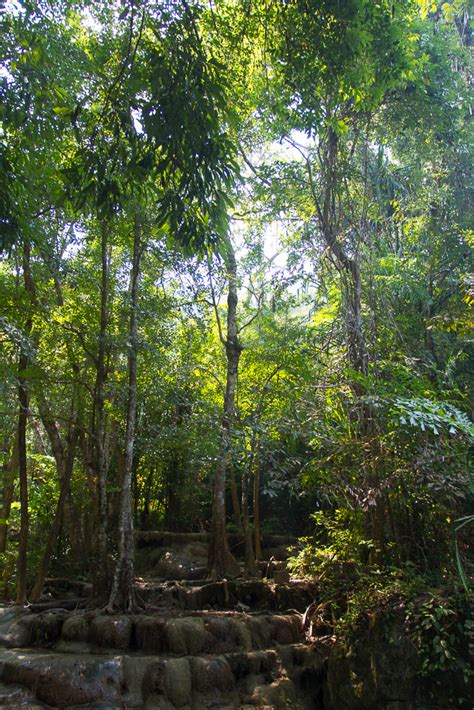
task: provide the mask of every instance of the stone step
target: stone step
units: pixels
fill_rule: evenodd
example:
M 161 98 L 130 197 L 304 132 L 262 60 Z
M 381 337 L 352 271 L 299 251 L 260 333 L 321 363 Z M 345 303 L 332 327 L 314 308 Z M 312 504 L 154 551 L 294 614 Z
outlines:
M 184 657 L 155 656 L 136 654 L 115 655 L 42 653 L 28 649 L 0 649 L 0 680 L 4 685 L 4 697 L 17 698 L 21 702 L 32 703 L 26 707 L 79 708 L 139 708 L 196 710 L 253 707 L 306 709 L 322 707 L 318 700 L 323 688 L 324 659 L 305 644 L 293 644 L 276 649 L 257 651 L 242 651 L 211 656 L 205 655 L 192 655 Z
M 206 579 L 186 580 L 167 580 L 153 576 L 136 577 L 135 586 L 138 600 L 163 610 L 168 609 L 194 610 L 215 608 L 244 610 L 250 608 L 257 610 L 277 610 L 295 609 L 302 612 L 316 599 L 318 589 L 316 584 L 307 580 L 292 579 L 281 583 L 266 579 L 240 579 L 215 582 Z M 78 596 L 72 591 L 68 592 L 61 580 L 47 580 L 44 597 L 31 607 L 35 612 L 58 607 L 71 610 L 85 605 L 92 592 L 91 585 L 82 585 L 82 596 Z
M 232 580 L 216 582 L 165 582 L 147 578 L 137 579 L 136 587 L 139 597 L 145 602 L 152 605 L 189 610 L 216 608 L 229 609 L 250 608 L 255 611 L 265 609 L 274 611 L 294 609 L 302 613 L 317 597 L 317 584 L 304 580 L 293 580 L 287 584 L 276 584 L 266 580 Z
M 305 637 L 302 626 L 302 615 L 296 612 L 285 614 L 201 611 L 189 613 L 118 615 L 109 615 L 94 611 L 70 613 L 59 610 L 35 614 L 25 610 L 23 614 L 13 617 L 10 624 L 6 623 L 1 627 L 0 642 L 7 647 L 44 647 L 67 653 L 97 652 L 106 649 L 111 652 L 131 650 L 154 654 L 167 653 L 182 656 L 203 653 L 219 654 L 239 650 L 259 650 L 303 641 Z
M 38 702 L 34 693 L 23 686 L 17 685 L 8 685 L 0 682 L 0 707 L 15 708 L 27 708 L 30 710 L 43 710 L 49 706 L 42 703 Z

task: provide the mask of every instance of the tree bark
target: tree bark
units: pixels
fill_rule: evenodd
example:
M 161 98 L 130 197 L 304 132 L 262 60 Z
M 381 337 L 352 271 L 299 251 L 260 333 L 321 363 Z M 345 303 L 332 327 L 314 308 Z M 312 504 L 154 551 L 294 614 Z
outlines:
M 138 338 L 138 312 L 141 247 L 141 223 L 136 215 L 134 226 L 132 267 L 131 272 L 131 298 L 129 328 L 128 381 L 127 421 L 126 425 L 124 467 L 121 490 L 119 521 L 119 543 L 118 556 L 108 606 L 109 611 L 116 609 L 131 611 L 135 607 L 134 580 L 134 529 L 132 509 L 132 474 L 135 438 L 135 432 L 137 405 L 137 360 Z
M 26 344 L 22 349 L 19 360 L 19 376 L 18 395 L 19 405 L 18 428 L 18 451 L 21 518 L 20 529 L 17 575 L 17 586 L 16 601 L 18 605 L 26 603 L 27 585 L 27 554 L 29 531 L 28 491 L 27 464 L 27 448 L 26 435 L 29 400 L 29 389 L 24 373 L 29 364 L 30 360 Z M 31 307 L 35 300 L 35 291 L 30 269 L 30 259 L 31 253 L 29 241 L 25 240 L 23 244 L 23 273 L 25 289 L 29 296 Z M 25 331 L 27 338 L 31 335 L 33 320 L 30 311 L 25 326 Z
M 18 429 L 19 475 L 21 516 L 18 561 L 16 604 L 24 604 L 26 601 L 27 585 L 27 554 L 29 530 L 28 491 L 27 466 L 26 431 L 29 399 L 28 386 L 22 372 L 28 367 L 28 358 L 22 353 L 19 362 L 19 385 L 18 389 L 19 407 Z
M 105 434 L 105 386 L 107 377 L 106 356 L 106 340 L 108 324 L 108 289 L 109 271 L 108 242 L 109 224 L 105 218 L 101 223 L 101 294 L 99 340 L 95 388 L 95 404 L 93 434 L 94 432 L 95 467 L 97 482 L 98 522 L 96 544 L 96 577 L 94 585 L 97 596 L 101 596 L 106 592 L 108 575 L 107 535 L 107 456 Z
M 242 524 L 242 515 L 239 500 L 238 489 L 236 480 L 234 472 L 231 465 L 229 473 L 231 488 L 232 507 L 233 509 L 234 518 L 237 529 L 243 533 L 244 530 Z
M 247 467 L 243 472 L 242 479 L 242 525 L 245 543 L 245 570 L 248 575 L 255 576 L 257 570 L 255 562 L 255 556 L 253 547 L 252 536 L 249 521 L 248 487 L 249 475 Z
M 255 551 L 255 556 L 256 560 L 263 560 L 261 541 L 261 532 L 260 509 L 260 500 L 259 496 L 260 492 L 260 459 L 257 457 L 254 473 L 253 486 L 253 513 L 254 529 Z
M 221 425 L 221 437 L 220 448 L 216 468 L 214 488 L 212 524 L 208 554 L 208 573 L 210 577 L 218 579 L 228 576 L 235 576 L 239 574 L 240 568 L 230 550 L 226 528 L 225 491 L 226 483 L 226 474 L 229 467 L 231 452 L 231 440 L 235 401 L 235 394 L 238 372 L 238 368 L 242 347 L 238 339 L 237 320 L 237 306 L 238 302 L 237 283 L 237 268 L 235 254 L 230 243 L 225 257 L 228 277 L 227 320 L 227 334 L 223 342 L 226 351 L 227 361 L 226 386 L 223 413 Z
M 155 470 L 153 466 L 150 466 L 143 492 L 144 499 L 143 503 L 143 507 L 140 516 L 140 526 L 141 530 L 146 530 L 148 525 L 150 510 L 150 499 L 153 481 Z
M 0 553 L 4 553 L 7 545 L 8 531 L 8 521 L 10 514 L 14 494 L 15 480 L 18 474 L 19 458 L 19 450 L 18 445 L 19 443 L 18 430 L 17 430 L 14 438 L 11 455 L 8 461 L 3 466 L 3 472 L 2 503 L 2 507 L 0 515 Z

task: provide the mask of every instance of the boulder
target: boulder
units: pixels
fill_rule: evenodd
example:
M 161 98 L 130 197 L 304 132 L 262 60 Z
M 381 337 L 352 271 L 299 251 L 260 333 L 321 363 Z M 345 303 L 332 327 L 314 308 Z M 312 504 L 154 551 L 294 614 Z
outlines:
M 135 628 L 135 642 L 138 648 L 144 651 L 149 652 L 159 653 L 163 651 L 167 648 L 167 640 L 165 631 L 166 623 L 162 618 L 156 617 L 141 617 L 136 621 Z
M 64 621 L 61 634 L 64 641 L 71 642 L 86 642 L 89 637 L 89 620 L 86 615 L 81 614 L 71 616 Z
M 180 659 L 170 659 L 166 662 L 165 673 L 165 684 L 166 694 L 174 705 L 179 708 L 190 702 L 192 693 L 192 683 L 191 672 L 188 660 L 184 658 Z
M 91 641 L 101 648 L 120 649 L 128 649 L 130 646 L 132 630 L 132 622 L 130 617 L 120 616 L 97 616 L 92 619 L 90 630 Z
M 31 642 L 42 646 L 51 644 L 57 641 L 61 636 L 63 623 L 67 617 L 67 613 L 62 611 L 58 612 L 51 611 L 40 614 L 34 617 L 30 617 L 28 621 L 31 625 Z
M 150 703 L 152 697 L 169 701 L 174 706 L 179 708 L 190 702 L 192 693 L 192 684 L 190 667 L 187 659 L 183 658 L 181 659 L 170 659 L 157 661 L 148 668 L 143 679 L 143 696 L 146 701 L 146 707 L 153 707 Z M 166 704 L 160 703 L 166 708 Z M 161 705 L 156 705 L 156 707 L 161 707 Z
M 10 607 L 4 607 L 0 608 L 0 644 L 7 647 L 23 647 L 28 646 L 31 642 L 32 631 L 31 626 L 31 622 L 34 618 L 32 614 L 22 606 L 14 606 Z
M 240 680 L 251 674 L 254 675 L 271 672 L 277 667 L 277 654 L 273 651 L 254 651 L 250 652 L 243 652 L 228 654 L 226 659 L 235 678 Z
M 203 693 L 206 693 L 214 689 L 224 693 L 228 693 L 234 690 L 234 678 L 230 667 L 227 661 L 223 658 L 218 657 L 210 658 L 194 657 L 190 662 L 192 678 L 192 685 L 193 689 Z
M 207 566 L 207 546 L 199 541 L 192 541 L 187 544 L 180 546 L 176 544 L 166 550 L 161 551 L 161 555 L 157 555 L 155 551 L 151 554 L 150 560 L 155 559 L 154 573 L 161 578 L 169 580 L 191 580 L 202 579 L 205 574 Z
M 303 631 L 302 626 L 302 617 L 295 615 L 286 615 L 284 616 L 277 616 L 271 617 L 270 621 L 272 628 L 272 636 L 277 643 L 282 644 L 290 644 L 295 643 L 301 640 Z
M 260 707 L 281 708 L 294 708 L 298 707 L 297 703 L 298 699 L 295 687 L 292 681 L 285 677 L 277 679 L 270 683 L 256 684 L 251 695 L 248 699 L 251 703 Z

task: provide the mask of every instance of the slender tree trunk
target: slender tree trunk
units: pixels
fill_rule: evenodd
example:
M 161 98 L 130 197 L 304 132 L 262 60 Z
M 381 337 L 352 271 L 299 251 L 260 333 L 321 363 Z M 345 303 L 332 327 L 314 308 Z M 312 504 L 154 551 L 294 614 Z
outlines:
M 242 519 L 242 515 L 240 507 L 238 491 L 237 484 L 234 472 L 232 466 L 231 466 L 229 470 L 229 475 L 231 487 L 231 493 L 233 513 L 235 522 L 237 529 L 243 532 Z
M 106 360 L 106 342 L 108 323 L 108 287 L 109 265 L 108 248 L 109 224 L 104 218 L 101 223 L 101 298 L 99 336 L 99 342 L 95 388 L 95 419 L 93 428 L 95 439 L 95 466 L 97 479 L 98 503 L 98 520 L 96 546 L 96 569 L 95 590 L 98 596 L 103 595 L 107 589 L 108 569 L 107 540 L 107 467 L 106 432 L 105 389 L 107 375 Z
M 254 472 L 253 487 L 253 512 L 254 528 L 255 550 L 255 556 L 257 560 L 262 560 L 261 531 L 260 508 L 260 461 L 258 456 L 257 458 Z
M 0 553 L 4 553 L 7 545 L 8 529 L 8 521 L 10 514 L 14 493 L 15 480 L 18 474 L 19 458 L 19 450 L 18 446 L 19 442 L 18 429 L 15 434 L 11 455 L 8 461 L 3 465 L 3 472 L 2 503 L 2 507 L 0 515 Z
M 249 521 L 249 479 L 254 469 L 255 456 L 258 444 L 258 437 L 256 428 L 254 426 L 250 443 L 249 459 L 242 476 L 242 524 L 245 542 L 245 568 L 248 575 L 255 576 L 257 571 L 256 560 Z M 263 404 L 264 396 L 262 395 L 256 414 L 259 417 Z
M 28 412 L 28 404 L 29 400 L 28 387 L 22 373 L 28 367 L 28 358 L 22 353 L 19 363 L 19 370 L 20 374 L 18 392 L 19 403 L 18 436 L 19 474 L 21 516 L 19 545 L 16 600 L 17 604 L 22 604 L 26 602 L 27 584 L 27 554 L 29 527 L 28 496 L 27 463 L 26 436 L 26 431 Z
M 174 451 L 170 462 L 166 467 L 166 477 L 167 499 L 165 519 L 166 530 L 175 531 L 179 530 L 181 515 L 181 506 L 180 489 L 182 485 L 182 478 L 181 463 L 179 459 L 179 453 Z
M 385 508 L 383 496 L 380 494 L 369 514 L 371 523 L 371 535 L 374 545 L 369 556 L 369 560 L 371 564 L 381 565 L 385 558 Z
M 62 486 L 66 476 L 70 454 L 70 447 L 73 446 L 73 458 L 69 475 L 71 476 L 78 439 L 77 424 L 77 415 L 74 397 L 71 415 L 71 423 L 69 427 L 68 438 L 69 444 L 65 450 L 57 422 L 51 414 L 46 398 L 42 392 L 38 390 L 36 397 L 42 423 L 48 435 L 57 469 L 60 486 Z M 83 552 L 72 505 L 70 486 L 68 481 L 64 495 L 64 500 L 61 505 L 61 522 L 65 520 L 73 557 L 76 562 L 80 561 Z
M 49 569 L 54 548 L 59 537 L 62 522 L 68 497 L 70 492 L 70 483 L 74 464 L 75 454 L 78 437 L 76 428 L 71 434 L 63 470 L 60 476 L 60 494 L 53 520 L 34 585 L 30 594 L 30 601 L 34 602 L 38 600 L 42 593 L 44 585 Z
M 247 574 L 251 576 L 256 576 L 256 569 L 255 558 L 252 539 L 252 535 L 249 523 L 249 509 L 248 498 L 249 494 L 248 490 L 249 472 L 247 468 L 243 471 L 242 480 L 242 525 L 245 542 L 245 569 Z
M 111 592 L 108 605 L 109 611 L 118 608 L 131 611 L 135 605 L 134 583 L 134 532 L 131 489 L 132 485 L 132 472 L 134 453 L 137 404 L 137 379 L 138 315 L 139 285 L 141 246 L 141 225 L 137 215 L 134 224 L 133 253 L 131 276 L 131 300 L 129 330 L 128 375 L 128 394 L 124 465 L 120 502 L 119 525 L 119 546 L 118 555 Z
M 154 467 L 150 466 L 143 492 L 144 497 L 143 508 L 141 512 L 140 519 L 140 526 L 142 530 L 146 530 L 147 528 L 149 517 L 150 497 L 155 470 Z
M 79 431 L 79 448 L 83 465 L 84 473 L 86 474 L 87 486 L 90 494 L 94 502 L 94 507 L 96 511 L 98 509 L 97 496 L 97 489 L 95 484 L 93 467 L 90 458 L 91 453 L 89 444 L 83 431 Z
M 20 604 L 26 603 L 27 585 L 27 554 L 29 531 L 28 491 L 27 464 L 27 451 L 26 434 L 28 414 L 29 398 L 28 385 L 24 373 L 28 366 L 30 359 L 28 355 L 27 346 L 22 349 L 19 360 L 19 379 L 18 394 L 19 406 L 18 429 L 18 450 L 21 518 L 19 543 L 16 602 Z M 35 292 L 30 270 L 30 244 L 26 240 L 23 245 L 23 272 L 25 288 L 30 298 L 31 307 L 35 300 Z M 27 318 L 25 330 L 27 337 L 31 335 L 33 320 L 31 314 Z
M 71 489 L 70 485 L 68 485 L 65 497 L 66 497 L 64 507 L 63 519 L 67 533 L 71 549 L 71 556 L 74 562 L 78 567 L 82 568 L 82 562 L 84 559 L 84 544 L 81 527 L 81 521 L 76 515 L 73 504 Z
M 240 570 L 239 566 L 230 550 L 226 528 L 225 494 L 226 474 L 228 470 L 231 453 L 231 438 L 239 360 L 242 351 L 242 347 L 238 340 L 237 319 L 237 306 L 238 302 L 237 283 L 237 269 L 235 255 L 231 245 L 229 244 L 226 260 L 228 276 L 227 323 L 227 336 L 223 341 L 226 350 L 227 360 L 226 390 L 224 397 L 224 405 L 221 429 L 221 443 L 216 468 L 214 488 L 212 525 L 208 555 L 208 572 L 211 577 L 220 579 L 226 576 L 237 576 Z
M 139 490 L 138 479 L 138 471 L 140 460 L 140 454 L 135 450 L 133 459 L 132 470 L 132 489 L 133 511 L 133 518 L 135 521 L 138 520 Z

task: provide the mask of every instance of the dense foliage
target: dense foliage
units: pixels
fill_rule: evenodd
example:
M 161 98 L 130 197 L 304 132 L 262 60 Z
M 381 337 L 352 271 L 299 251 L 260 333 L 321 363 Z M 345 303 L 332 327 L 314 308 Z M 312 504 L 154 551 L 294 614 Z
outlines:
M 246 571 L 253 573 L 262 529 L 304 536 L 294 571 L 326 578 L 329 587 L 339 574 L 408 574 L 437 585 L 470 586 L 469 533 L 474 493 L 472 476 L 473 350 L 472 98 L 470 94 L 472 37 L 467 3 L 382 2 L 324 0 L 181 2 L 19 2 L 6 2 L 0 39 L 2 54 L 0 270 L 0 463 L 3 475 L 0 532 L 3 596 L 21 601 L 39 596 L 48 573 L 93 576 L 98 596 L 110 594 L 110 607 L 133 606 L 133 527 L 212 531 L 220 547 L 226 521 L 247 540 Z M 210 573 L 219 576 L 233 570 L 230 550 L 221 555 L 210 552 Z M 412 618 L 431 614 L 428 601 Z M 422 620 L 413 634 L 430 631 Z

